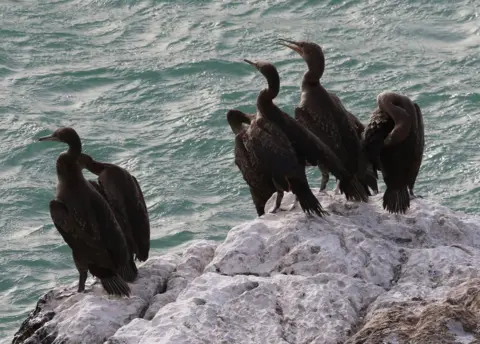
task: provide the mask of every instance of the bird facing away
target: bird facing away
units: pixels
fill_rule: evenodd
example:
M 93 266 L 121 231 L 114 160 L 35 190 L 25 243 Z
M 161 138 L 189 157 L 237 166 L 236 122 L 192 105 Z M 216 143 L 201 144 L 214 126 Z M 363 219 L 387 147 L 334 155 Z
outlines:
M 320 82 L 325 66 L 325 59 L 321 47 L 315 43 L 303 41 L 282 40 L 278 43 L 297 52 L 306 62 L 308 69 L 303 78 L 301 86 L 301 97 L 299 105 L 295 109 L 295 119 L 307 128 L 332 150 L 341 161 L 348 173 L 360 181 L 363 185 L 360 193 L 352 193 L 344 189 L 347 200 L 368 201 L 369 194 L 368 185 L 375 191 L 379 189 L 376 180 L 376 172 L 367 177 L 367 160 L 361 149 L 361 137 L 358 133 L 363 125 L 355 116 L 345 109 L 338 96 L 327 91 Z M 322 174 L 321 191 L 325 190 L 329 177 L 329 170 L 327 166 L 319 165 Z
M 123 168 L 114 164 L 100 162 L 93 159 L 90 155 L 82 153 L 79 158 L 80 165 L 88 170 L 92 173 L 98 176 L 97 184 L 113 211 L 117 220 L 121 227 L 130 251 L 132 268 L 136 271 L 133 254 L 139 261 L 147 261 L 150 247 L 150 226 L 149 217 L 142 190 L 136 178 Z
M 112 294 L 129 296 L 130 288 L 122 277 L 125 272 L 129 272 L 127 244 L 120 227 L 108 203 L 84 177 L 78 160 L 82 150 L 81 140 L 73 128 L 58 128 L 52 135 L 40 138 L 39 141 L 54 141 L 66 143 L 69 147 L 67 151 L 60 154 L 56 162 L 56 168 L 58 180 L 56 191 L 56 198 L 50 202 L 50 214 L 55 227 L 72 250 L 73 258 L 79 274 L 79 281 L 78 292 L 84 291 L 88 272 L 100 279 L 102 285 L 108 294 Z
M 235 146 L 234 151 L 235 159 L 235 163 L 241 172 L 244 179 L 249 187 L 252 199 L 258 216 L 265 215 L 265 204 L 276 190 L 275 186 L 272 179 L 268 173 L 259 168 L 259 162 L 256 156 L 247 150 L 245 142 L 249 140 L 249 136 L 247 130 L 255 119 L 254 115 L 246 114 L 238 110 L 229 110 L 227 113 L 227 120 L 235 136 Z
M 235 134 L 235 163 L 240 170 L 244 179 L 249 186 L 252 197 L 258 216 L 263 215 L 265 204 L 274 192 L 277 192 L 275 205 L 270 212 L 274 213 L 280 208 L 285 191 L 292 191 L 299 199 L 302 208 L 307 214 L 315 213 L 320 216 L 326 215 L 319 202 L 311 191 L 305 173 L 305 168 L 298 162 L 295 151 L 285 136 L 278 128 L 267 121 L 260 112 L 254 117 L 236 110 L 230 110 L 227 114 L 227 120 L 232 130 Z
M 422 162 L 424 146 L 424 132 L 423 117 L 419 105 L 414 103 L 406 96 L 391 92 L 382 92 L 377 97 L 377 107 L 373 113 L 364 133 L 364 149 L 370 161 L 379 161 L 380 168 L 387 188 L 383 197 L 383 208 L 392 213 L 405 213 L 410 205 L 410 198 L 414 198 L 413 188 Z
M 348 173 L 340 160 L 331 149 L 309 130 L 303 125 L 278 108 L 273 102 L 273 100 L 279 92 L 280 81 L 277 69 L 271 63 L 265 62 L 254 62 L 248 61 L 248 63 L 254 66 L 267 80 L 268 88 L 262 90 L 257 98 L 257 112 L 262 114 L 264 118 L 277 127 L 285 134 L 296 153 L 299 163 L 303 166 L 322 166 L 326 168 L 340 180 L 340 190 L 353 197 L 361 197 L 365 192 L 364 186 L 356 179 L 354 175 Z

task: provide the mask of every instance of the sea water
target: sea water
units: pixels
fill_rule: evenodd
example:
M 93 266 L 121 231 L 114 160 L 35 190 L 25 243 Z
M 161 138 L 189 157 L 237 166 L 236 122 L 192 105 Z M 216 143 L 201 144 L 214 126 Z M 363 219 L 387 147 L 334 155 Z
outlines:
M 281 76 L 281 91 L 275 103 L 292 116 L 300 95 L 299 88 L 306 65 L 295 52 L 276 44 L 278 38 L 311 40 L 323 46 L 327 65 L 321 83 L 339 96 L 346 108 L 366 124 L 375 106 L 376 95 L 386 89 L 407 95 L 419 104 L 424 114 L 426 145 L 423 163 L 415 189 L 418 194 L 457 210 L 476 214 L 479 209 L 479 71 L 480 41 L 477 2 L 465 0 L 353 1 L 274 0 L 230 1 L 198 0 L 185 1 L 137 0 L 3 0 L 0 4 L 0 342 L 7 343 L 40 296 L 55 286 L 75 282 L 78 277 L 69 249 L 52 224 L 48 206 L 56 191 L 55 158 L 67 147 L 58 143 L 40 143 L 35 140 L 61 126 L 73 126 L 82 138 L 84 150 L 98 160 L 119 164 L 135 175 L 143 189 L 151 220 L 151 256 L 196 239 L 222 240 L 233 225 L 257 217 L 248 189 L 234 163 L 234 136 L 224 116 L 230 107 L 254 114 L 256 96 L 265 83 L 261 75 L 241 59 L 268 60 L 275 64 Z M 320 175 L 314 167 L 308 169 L 310 186 L 319 187 Z M 334 188 L 333 177 L 328 188 Z

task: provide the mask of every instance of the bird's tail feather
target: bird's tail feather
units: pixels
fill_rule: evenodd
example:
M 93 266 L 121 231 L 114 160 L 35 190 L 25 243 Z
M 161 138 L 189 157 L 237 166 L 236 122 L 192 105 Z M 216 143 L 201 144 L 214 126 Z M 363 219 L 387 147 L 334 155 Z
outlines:
M 410 206 L 410 199 L 408 191 L 406 187 L 398 189 L 399 188 L 391 188 L 387 187 L 383 197 L 383 208 L 387 210 L 388 212 L 393 213 L 400 213 L 404 214 Z
M 128 285 L 120 276 L 116 275 L 114 276 L 103 278 L 101 279 L 101 283 L 104 288 L 107 292 L 108 294 L 121 296 L 125 296 L 129 297 L 130 295 L 130 289 Z
M 371 196 L 370 191 L 369 193 L 368 186 L 364 183 L 360 182 L 360 180 L 354 175 L 353 177 L 341 179 L 339 183 L 339 188 L 341 192 L 345 194 L 347 200 L 351 200 L 358 201 L 368 202 L 368 196 Z
M 138 272 L 138 270 L 135 264 L 133 257 L 133 255 L 130 255 L 129 260 L 126 264 L 120 267 L 119 267 L 117 272 L 120 277 L 124 280 L 128 282 L 133 282 L 137 276 Z
M 301 207 L 304 212 L 310 214 L 314 213 L 321 217 L 328 215 L 328 212 L 323 209 L 319 201 L 312 192 L 308 184 L 308 182 L 297 179 L 289 179 L 291 190 L 298 198 Z

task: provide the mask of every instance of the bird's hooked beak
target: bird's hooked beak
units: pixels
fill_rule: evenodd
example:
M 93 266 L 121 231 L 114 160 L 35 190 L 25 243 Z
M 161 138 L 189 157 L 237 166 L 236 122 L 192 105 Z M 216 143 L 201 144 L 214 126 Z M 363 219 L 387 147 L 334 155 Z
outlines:
M 282 45 L 291 49 L 295 51 L 301 56 L 303 56 L 303 49 L 301 48 L 299 43 L 297 42 L 285 39 L 278 39 L 278 44 Z
M 53 134 L 52 135 L 41 137 L 37 140 L 40 141 L 53 141 L 60 142 L 60 139 L 56 136 Z
M 254 62 L 247 59 L 243 59 L 243 61 L 253 66 L 257 69 L 259 69 L 259 68 L 258 64 Z

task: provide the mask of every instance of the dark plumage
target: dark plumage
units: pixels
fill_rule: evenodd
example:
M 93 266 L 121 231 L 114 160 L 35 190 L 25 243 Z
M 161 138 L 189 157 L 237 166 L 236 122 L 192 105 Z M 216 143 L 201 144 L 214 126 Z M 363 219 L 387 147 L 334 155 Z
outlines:
M 125 169 L 113 164 L 100 162 L 95 160 L 89 155 L 82 153 L 79 159 L 81 167 L 88 169 L 92 173 L 98 176 L 98 182 L 96 186 L 104 196 L 110 205 L 122 229 L 131 253 L 131 266 L 136 271 L 133 254 L 139 261 L 147 261 L 150 247 L 150 226 L 148 212 L 140 185 L 134 176 L 133 176 Z
M 413 190 L 423 157 L 424 143 L 424 135 L 423 116 L 418 105 L 405 96 L 390 92 L 384 92 L 377 96 L 377 108 L 374 112 L 364 134 L 364 148 L 371 161 L 378 161 L 387 188 L 383 198 L 383 207 L 391 213 L 405 213 L 410 205 L 410 197 L 414 197 Z
M 277 192 L 276 204 L 272 210 L 273 213 L 279 209 L 285 191 L 292 191 L 297 197 L 304 212 L 316 214 L 322 216 L 326 214 L 316 197 L 312 193 L 307 180 L 304 166 L 298 161 L 296 153 L 290 142 L 283 132 L 274 124 L 269 121 L 263 111 L 270 111 L 269 105 L 278 93 L 279 84 L 272 89 L 270 88 L 261 91 L 257 101 L 258 112 L 256 116 L 245 114 L 237 110 L 230 110 L 227 114 L 227 119 L 233 131 L 236 135 L 235 142 L 235 161 L 249 187 L 259 217 L 264 214 L 264 205 L 275 191 Z M 260 64 L 258 68 L 262 68 Z
M 127 282 L 133 282 L 138 274 L 138 270 L 135 264 L 134 259 L 134 255 L 132 247 L 132 241 L 133 241 L 130 230 L 130 226 L 127 222 L 126 215 L 118 210 L 118 207 L 117 207 L 109 201 L 108 197 L 101 185 L 98 181 L 89 180 L 89 182 L 105 200 L 109 203 L 110 207 L 114 213 L 116 219 L 121 228 L 127 243 L 128 251 L 128 257 L 129 263 L 124 268 L 119 271 L 119 275 Z
M 50 213 L 55 226 L 71 249 L 75 264 L 79 273 L 79 292 L 84 290 L 88 271 L 100 279 L 105 290 L 110 294 L 130 296 L 130 287 L 118 273 L 123 270 L 128 268 L 127 244 L 120 228 L 110 207 L 106 201 L 83 176 L 78 160 L 82 150 L 80 138 L 73 128 L 59 128 L 52 135 L 40 138 L 39 141 L 57 141 L 66 143 L 69 147 L 67 151 L 60 154 L 57 159 L 56 166 L 58 180 L 56 198 L 50 202 Z
M 424 148 L 425 144 L 424 133 L 424 128 L 423 115 L 419 106 L 417 103 L 414 103 L 417 119 L 417 125 L 416 140 L 414 154 L 414 161 L 412 165 L 412 169 L 413 171 L 409 183 L 409 191 L 411 198 L 420 197 L 420 198 L 423 196 L 415 196 L 413 190 L 423 158 Z
M 258 216 L 262 216 L 265 212 L 264 208 L 269 198 L 277 191 L 270 174 L 259 167 L 259 162 L 255 155 L 247 150 L 245 141 L 249 140 L 249 136 L 247 130 L 255 119 L 255 115 L 249 115 L 237 110 L 229 110 L 227 113 L 227 120 L 231 128 L 235 135 L 235 147 L 234 151 L 235 157 L 235 163 L 240 170 L 244 179 L 249 186 L 250 191 Z M 283 191 L 280 193 L 283 195 Z
M 320 46 L 311 42 L 297 42 L 281 39 L 279 43 L 297 52 L 306 62 L 308 69 L 303 78 L 301 88 L 301 98 L 299 106 L 295 108 L 295 119 L 307 128 L 326 144 L 341 161 L 348 174 L 339 179 L 339 187 L 348 200 L 368 201 L 369 192 L 368 185 L 374 190 L 378 189 L 376 181 L 376 173 L 371 173 L 367 179 L 367 160 L 361 149 L 361 138 L 359 134 L 363 125 L 355 116 L 346 110 L 340 100 L 336 95 L 329 92 L 321 85 L 320 80 L 323 74 L 325 66 L 325 60 L 323 52 Z M 330 170 L 327 166 L 319 165 L 322 175 L 321 190 L 325 190 L 329 177 Z M 352 180 L 361 185 L 358 187 L 351 187 Z

